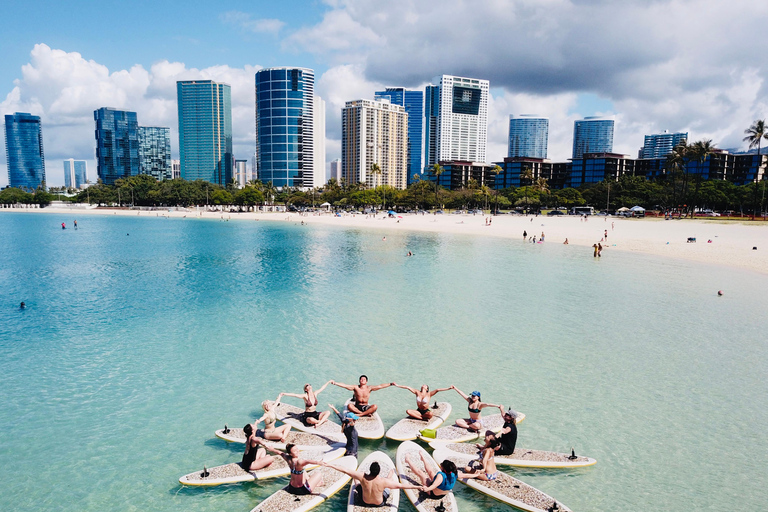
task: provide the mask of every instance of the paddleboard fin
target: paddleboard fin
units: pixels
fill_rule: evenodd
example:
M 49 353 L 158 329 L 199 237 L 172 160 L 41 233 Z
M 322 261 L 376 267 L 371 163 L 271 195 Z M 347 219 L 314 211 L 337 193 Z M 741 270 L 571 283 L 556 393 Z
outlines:
M 555 500 L 552 505 L 547 509 L 547 512 L 556 512 L 560 510 L 558 503 Z
M 207 471 L 207 468 L 204 464 L 204 470 L 200 475 L 201 478 L 207 478 L 209 475 L 210 477 L 210 472 Z
M 442 499 L 437 506 L 435 508 L 435 512 L 445 512 L 445 507 L 443 504 Z
M 439 407 L 438 408 L 438 403 L 435 401 L 434 405 L 431 407 L 434 409 L 438 409 Z
M 229 429 L 227 424 L 226 423 L 223 431 L 224 434 L 228 434 L 230 433 L 230 429 Z
M 574 448 L 572 446 L 572 452 L 570 456 L 568 456 L 568 459 L 571 460 L 575 460 L 579 457 L 576 456 Z

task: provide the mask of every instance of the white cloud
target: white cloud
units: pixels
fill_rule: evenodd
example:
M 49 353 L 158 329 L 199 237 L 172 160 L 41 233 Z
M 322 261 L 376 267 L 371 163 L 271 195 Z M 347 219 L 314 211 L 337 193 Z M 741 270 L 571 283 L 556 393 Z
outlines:
M 276 19 L 270 19 L 266 18 L 260 19 L 253 19 L 250 14 L 238 11 L 229 11 L 220 15 L 220 19 L 225 23 L 238 27 L 243 30 L 255 33 L 266 33 L 275 35 L 286 25 L 283 21 Z

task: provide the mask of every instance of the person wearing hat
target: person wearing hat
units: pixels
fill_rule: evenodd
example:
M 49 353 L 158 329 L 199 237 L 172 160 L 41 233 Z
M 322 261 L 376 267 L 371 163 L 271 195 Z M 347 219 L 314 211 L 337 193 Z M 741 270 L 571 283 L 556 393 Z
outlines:
M 473 432 L 480 432 L 483 428 L 481 416 L 481 410 L 487 407 L 493 407 L 498 408 L 503 414 L 503 406 L 487 403 L 481 401 L 481 393 L 478 391 L 473 391 L 468 395 L 452 385 L 451 388 L 456 390 L 468 403 L 468 408 L 469 418 L 463 419 L 457 419 L 455 423 L 457 427 L 465 428 Z
M 513 409 L 509 408 L 506 412 L 503 413 L 504 423 L 501 431 L 496 437 L 499 443 L 494 447 L 495 455 L 512 455 L 515 449 L 517 438 L 517 429 L 516 424 L 517 414 Z
M 342 431 L 347 441 L 345 448 L 346 450 L 344 455 L 357 457 L 358 453 L 358 433 L 355 427 L 356 422 L 360 417 L 350 411 L 342 415 L 332 404 L 328 404 L 331 409 L 337 414 L 342 423 Z

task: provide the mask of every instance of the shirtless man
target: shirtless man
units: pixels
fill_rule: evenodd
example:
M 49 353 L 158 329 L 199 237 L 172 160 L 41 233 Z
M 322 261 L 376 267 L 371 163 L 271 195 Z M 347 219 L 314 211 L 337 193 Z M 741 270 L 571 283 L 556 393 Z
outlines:
M 361 375 L 359 379 L 359 384 L 355 386 L 339 383 L 331 380 L 330 383 L 353 392 L 353 401 L 349 403 L 348 410 L 361 417 L 372 415 L 377 409 L 376 405 L 368 403 L 371 392 L 379 390 L 393 385 L 393 383 L 388 383 L 370 387 L 368 385 L 368 379 L 366 375 Z
M 360 471 L 351 470 L 323 461 L 322 466 L 329 467 L 353 477 L 359 483 L 355 489 L 355 505 L 373 507 L 384 506 L 389 498 L 391 489 L 423 489 L 424 486 L 401 483 L 395 476 L 395 471 L 393 468 L 385 478 L 380 475 L 381 468 L 379 462 L 372 462 L 367 474 Z

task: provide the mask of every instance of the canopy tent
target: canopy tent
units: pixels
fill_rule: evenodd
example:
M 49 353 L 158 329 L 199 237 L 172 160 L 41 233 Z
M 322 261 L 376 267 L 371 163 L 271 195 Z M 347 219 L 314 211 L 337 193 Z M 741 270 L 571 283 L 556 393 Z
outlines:
M 630 208 L 631 211 L 638 212 L 645 212 L 645 209 L 642 207 L 637 205 Z
M 625 207 L 623 207 L 616 210 L 619 212 L 625 212 L 629 211 L 629 208 Z
M 324 202 L 324 203 L 320 205 L 323 208 L 330 209 L 331 205 L 330 203 L 326 202 Z

